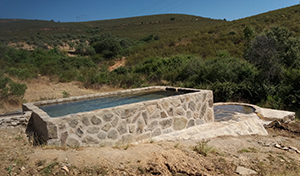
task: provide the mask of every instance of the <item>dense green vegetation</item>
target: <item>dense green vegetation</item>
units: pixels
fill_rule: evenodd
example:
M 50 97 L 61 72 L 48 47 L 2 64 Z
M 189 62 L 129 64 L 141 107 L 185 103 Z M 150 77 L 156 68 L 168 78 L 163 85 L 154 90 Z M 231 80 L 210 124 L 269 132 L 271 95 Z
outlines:
M 23 85 L 16 82 L 19 92 L 15 93 L 13 82 L 7 76 L 16 77 L 20 80 L 35 78 L 39 74 L 55 78 L 62 82 L 77 80 L 83 82 L 85 87 L 96 88 L 105 84 L 124 88 L 154 85 L 168 85 L 209 89 L 214 90 L 214 101 L 239 101 L 257 104 L 266 107 L 291 110 L 300 113 L 300 49 L 299 6 L 291 7 L 231 22 L 220 20 L 215 20 L 192 16 L 171 14 L 102 21 L 75 23 L 59 23 L 33 20 L 7 21 L 0 26 L 0 38 L 2 42 L 0 46 L 0 65 L 1 73 L 0 86 L 1 96 L 20 95 L 27 88 Z M 106 69 L 114 63 L 114 58 L 126 57 L 127 62 L 125 67 L 120 67 L 110 72 Z M 9 47 L 6 43 L 23 41 L 34 47 L 31 51 Z M 66 44 L 75 50 L 76 57 L 69 57 L 66 50 L 58 48 Z M 24 30 L 20 30 L 19 25 L 24 25 Z M 16 34 L 18 29 L 18 34 L 14 37 L 10 34 Z

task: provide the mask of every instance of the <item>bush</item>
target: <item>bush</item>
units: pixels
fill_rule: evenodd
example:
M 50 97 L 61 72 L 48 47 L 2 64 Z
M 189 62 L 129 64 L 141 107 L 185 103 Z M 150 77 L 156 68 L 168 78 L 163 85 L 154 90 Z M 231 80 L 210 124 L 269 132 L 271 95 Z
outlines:
M 294 34 L 287 29 L 279 27 L 274 27 L 269 30 L 253 39 L 250 44 L 245 54 L 245 58 L 256 66 L 261 70 L 260 81 L 264 81 L 267 85 L 278 84 L 282 79 L 285 68 L 297 68 L 300 63 L 300 51 L 299 47 L 300 43 L 300 39 L 294 36 Z
M 87 43 L 80 43 L 80 44 L 76 46 L 76 50 L 75 52 L 76 54 L 80 54 L 82 56 L 92 56 L 96 54 L 96 53 L 95 49 L 91 46 L 86 44 Z
M 92 45 L 95 50 L 97 54 L 98 53 L 102 54 L 105 58 L 109 59 L 121 53 L 122 48 L 120 42 L 120 40 L 115 36 L 109 33 L 102 34 L 102 35 L 98 37 L 93 37 L 91 40 L 91 47 Z
M 7 73 L 11 76 L 17 77 L 18 79 L 23 80 L 30 78 L 36 77 L 37 76 L 33 74 L 26 68 L 18 68 L 13 67 L 9 68 L 6 68 L 5 71 Z
M 2 75 L 1 74 L 0 81 L 0 101 L 5 102 L 3 101 L 7 101 L 10 103 L 18 103 L 22 102 L 25 92 L 27 88 L 26 84 L 22 84 L 14 82 L 9 78 Z M 14 101 L 11 101 L 12 100 Z

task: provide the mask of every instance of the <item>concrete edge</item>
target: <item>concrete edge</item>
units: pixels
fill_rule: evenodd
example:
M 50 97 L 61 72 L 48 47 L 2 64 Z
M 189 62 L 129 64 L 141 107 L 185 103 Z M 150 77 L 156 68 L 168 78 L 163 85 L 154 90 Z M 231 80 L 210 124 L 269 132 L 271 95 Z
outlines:
M 290 120 L 294 120 L 295 118 L 295 112 L 287 111 L 283 110 L 279 110 L 266 108 L 262 108 L 256 105 L 251 104 L 247 103 L 231 102 L 220 102 L 218 103 L 214 103 L 214 106 L 227 105 L 240 105 L 247 106 L 251 107 L 255 109 L 255 111 L 254 111 L 259 118 L 263 120 L 270 121 L 281 119 L 284 119 L 285 121 Z

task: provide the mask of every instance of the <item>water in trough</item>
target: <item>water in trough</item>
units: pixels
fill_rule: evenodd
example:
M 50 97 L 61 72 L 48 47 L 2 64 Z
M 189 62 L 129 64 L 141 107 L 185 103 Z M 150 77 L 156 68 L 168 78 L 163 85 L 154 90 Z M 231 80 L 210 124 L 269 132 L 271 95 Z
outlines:
M 215 122 L 226 121 L 233 119 L 234 119 L 234 116 L 238 113 L 243 114 L 247 114 L 254 113 L 254 108 L 248 106 L 240 105 L 217 105 L 219 106 L 214 106 L 214 108 Z
M 156 91 L 154 92 L 145 92 L 137 94 L 123 95 L 114 96 L 110 97 L 104 97 L 102 98 L 85 100 L 73 102 L 59 104 L 47 105 L 39 107 L 41 109 L 47 113 L 50 117 L 58 117 L 70 114 L 74 114 L 74 113 L 91 111 L 99 109 L 101 109 L 118 106 L 128 104 L 136 103 L 138 102 L 151 100 L 158 99 L 166 97 L 184 94 L 183 92 L 167 91 Z

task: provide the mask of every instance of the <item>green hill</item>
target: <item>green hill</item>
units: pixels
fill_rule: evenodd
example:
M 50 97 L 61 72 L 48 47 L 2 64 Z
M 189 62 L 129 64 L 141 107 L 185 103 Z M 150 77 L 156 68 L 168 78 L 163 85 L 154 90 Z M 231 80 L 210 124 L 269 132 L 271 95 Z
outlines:
M 177 14 L 166 14 L 164 15 L 158 15 L 137 17 L 120 19 L 96 21 L 63 23 L 37 20 L 24 20 L 0 19 L 0 35 L 2 40 L 12 40 L 17 37 L 20 40 L 25 37 L 30 37 L 38 34 L 48 36 L 59 34 L 81 35 L 85 35 L 89 36 L 95 34 L 101 34 L 106 32 L 110 32 L 121 37 L 128 37 L 132 39 L 138 39 L 150 33 L 154 33 L 158 35 L 169 37 L 176 33 L 181 35 L 191 30 L 198 30 L 205 27 L 221 23 L 225 23 L 221 20 L 216 20 L 194 16 Z
M 214 90 L 214 101 L 237 101 L 248 102 L 271 108 L 293 110 L 300 114 L 300 33 L 300 5 L 281 9 L 234 21 L 216 20 L 188 15 L 170 14 L 87 22 L 67 23 L 33 20 L 18 20 L 4 19 L 0 20 L 0 91 L 0 99 L 4 100 L 16 94 L 20 97 L 24 91 L 25 86 L 16 84 L 4 76 L 5 74 L 22 79 L 31 79 L 40 74 L 65 82 L 76 80 L 81 81 L 85 87 L 97 87 L 107 84 L 112 86 L 125 88 L 155 85 L 168 85 L 209 89 Z M 126 58 L 126 66 L 121 67 L 109 72 L 107 68 L 115 63 L 116 58 Z M 22 48 L 25 42 L 30 46 L 31 51 L 15 48 Z M 24 41 L 13 48 L 5 45 Z M 66 54 L 72 50 L 76 50 L 72 57 Z

